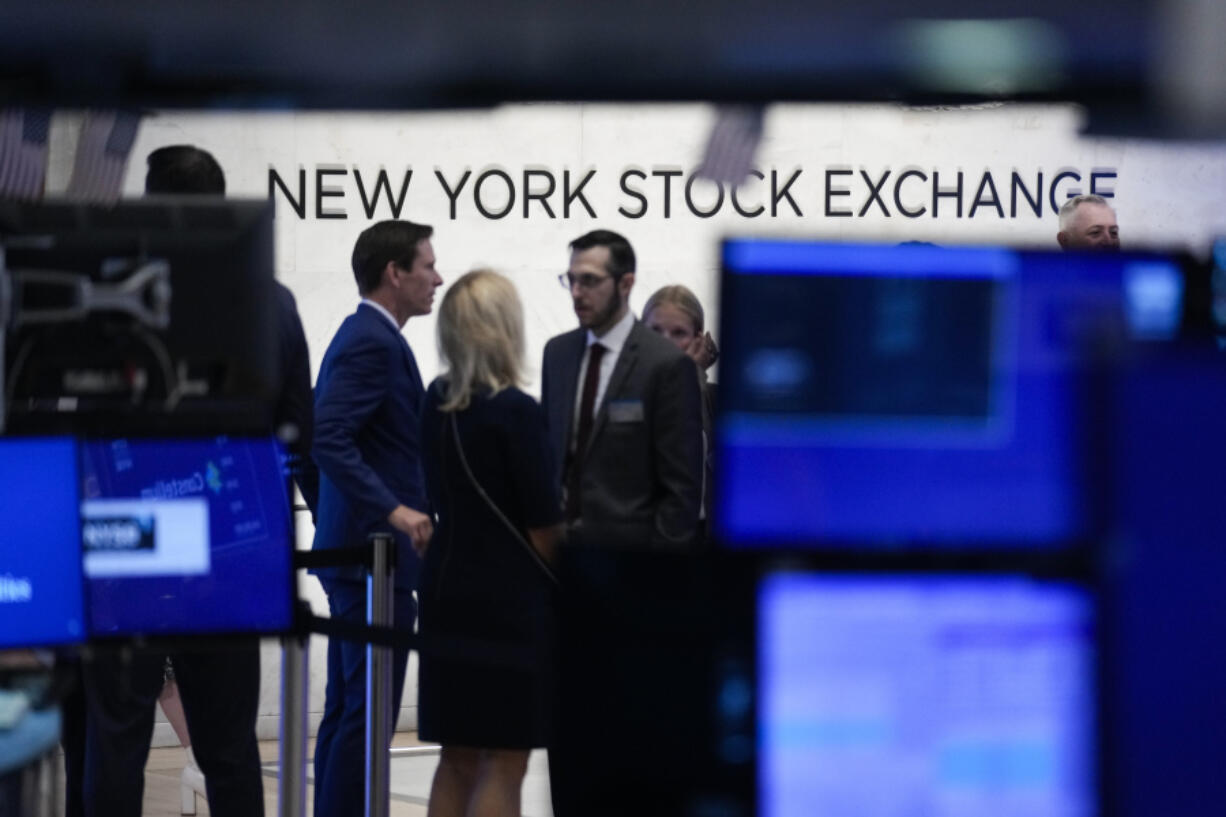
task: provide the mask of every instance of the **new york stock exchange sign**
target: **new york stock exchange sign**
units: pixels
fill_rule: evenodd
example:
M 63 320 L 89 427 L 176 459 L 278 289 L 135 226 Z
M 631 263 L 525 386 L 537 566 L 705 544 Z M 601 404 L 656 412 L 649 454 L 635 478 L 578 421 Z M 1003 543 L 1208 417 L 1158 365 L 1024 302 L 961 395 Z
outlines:
M 424 177 L 410 167 L 391 172 L 386 168 L 341 167 L 320 164 L 289 170 L 268 167 L 267 188 L 280 216 L 289 211 L 299 219 L 400 218 L 417 185 L 435 185 L 446 199 L 449 221 L 467 215 L 488 219 L 569 219 L 578 214 L 593 219 L 608 217 L 636 220 L 655 213 L 664 218 L 710 218 L 727 211 L 743 219 L 904 217 L 910 219 L 939 217 L 943 209 L 959 218 L 1040 218 L 1056 212 L 1065 199 L 1086 192 L 1113 199 L 1116 168 L 1013 170 L 999 180 L 992 170 L 921 168 L 913 164 L 900 167 L 751 168 L 746 181 L 731 187 L 701 178 L 696 171 L 665 167 L 630 167 L 617 171 L 619 198 L 593 201 L 588 188 L 601 171 L 595 167 L 581 171 L 532 167 L 509 171 L 501 168 L 444 170 L 436 168 Z

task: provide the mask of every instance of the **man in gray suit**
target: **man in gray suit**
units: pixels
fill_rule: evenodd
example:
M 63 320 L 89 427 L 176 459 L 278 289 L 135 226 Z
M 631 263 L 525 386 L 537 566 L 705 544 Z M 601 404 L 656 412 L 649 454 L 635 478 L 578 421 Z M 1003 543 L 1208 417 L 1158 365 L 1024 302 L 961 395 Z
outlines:
M 559 278 L 570 294 L 581 327 L 551 339 L 544 349 L 542 399 L 563 485 L 569 536 L 561 564 L 564 585 L 558 616 L 557 705 L 549 756 L 553 811 L 557 817 L 583 817 L 634 812 L 624 802 L 637 788 L 626 784 L 642 772 L 624 759 L 648 756 L 658 768 L 671 770 L 676 767 L 639 748 L 611 753 L 616 740 L 594 739 L 609 712 L 613 722 L 634 723 L 655 704 L 627 691 L 625 678 L 640 677 L 637 667 L 644 661 L 652 664 L 653 689 L 667 696 L 669 679 L 678 678 L 665 658 L 639 647 L 649 641 L 623 613 L 637 609 L 634 599 L 642 582 L 673 575 L 669 570 L 697 541 L 703 460 L 700 386 L 695 362 L 670 341 L 640 323 L 629 310 L 628 299 L 635 280 L 635 255 L 624 236 L 598 229 L 572 241 L 569 270 Z
M 572 242 L 569 270 L 559 278 L 570 293 L 580 328 L 552 338 L 546 345 L 542 370 L 542 398 L 561 476 L 571 542 L 678 548 L 693 544 L 698 527 L 702 471 L 701 395 L 695 363 L 671 343 L 642 325 L 629 310 L 628 298 L 635 281 L 635 253 L 627 240 L 615 232 L 595 229 Z
M 580 328 L 550 339 L 543 351 L 542 400 L 563 484 L 569 539 L 561 564 L 564 579 L 558 616 L 557 707 L 549 750 L 549 780 L 556 817 L 588 817 L 629 813 L 623 801 L 635 787 L 625 782 L 639 773 L 616 758 L 639 757 L 642 751 L 608 753 L 615 741 L 593 740 L 599 728 L 590 714 L 598 710 L 619 723 L 630 723 L 656 705 L 626 692 L 623 678 L 637 673 L 642 653 L 625 648 L 650 641 L 621 612 L 639 610 L 632 599 L 641 580 L 651 581 L 684 556 L 698 539 L 702 473 L 702 421 L 698 371 L 689 355 L 636 320 L 628 304 L 634 283 L 634 248 L 619 234 L 599 229 L 571 241 L 570 269 L 559 277 L 573 301 Z M 649 654 L 653 680 L 663 675 L 652 689 L 666 689 L 673 668 L 657 654 Z

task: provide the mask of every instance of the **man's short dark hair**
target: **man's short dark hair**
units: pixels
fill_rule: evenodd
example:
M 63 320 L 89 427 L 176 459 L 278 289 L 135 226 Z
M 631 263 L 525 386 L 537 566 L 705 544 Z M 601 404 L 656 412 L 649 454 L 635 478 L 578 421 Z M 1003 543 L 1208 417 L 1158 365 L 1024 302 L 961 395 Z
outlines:
M 636 269 L 636 260 L 634 251 L 627 239 L 618 233 L 603 229 L 598 229 L 589 232 L 572 241 L 569 245 L 572 251 L 581 251 L 600 246 L 609 248 L 609 258 L 606 268 L 610 275 L 617 280 L 627 273 L 633 273 Z
M 147 157 L 147 171 L 145 183 L 145 194 L 200 194 L 225 195 L 225 176 L 219 164 L 209 152 L 191 145 L 172 145 L 155 150 Z
M 366 295 L 379 287 L 384 269 L 389 262 L 395 262 L 406 268 L 411 267 L 415 259 L 419 243 L 431 237 L 433 227 L 402 220 L 385 220 L 372 225 L 360 234 L 355 244 L 352 257 L 352 267 L 360 295 Z

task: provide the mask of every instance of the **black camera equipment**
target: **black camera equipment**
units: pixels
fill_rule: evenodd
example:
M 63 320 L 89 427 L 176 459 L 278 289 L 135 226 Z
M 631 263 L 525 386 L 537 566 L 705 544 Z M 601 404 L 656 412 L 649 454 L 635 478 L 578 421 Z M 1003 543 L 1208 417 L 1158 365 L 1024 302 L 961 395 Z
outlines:
M 259 432 L 269 428 L 271 399 L 275 385 L 275 311 L 271 209 L 266 202 L 162 198 L 107 206 L 70 203 L 0 203 L 0 344 L 5 345 L 1 423 L 17 433 L 84 433 L 114 435 L 174 435 Z

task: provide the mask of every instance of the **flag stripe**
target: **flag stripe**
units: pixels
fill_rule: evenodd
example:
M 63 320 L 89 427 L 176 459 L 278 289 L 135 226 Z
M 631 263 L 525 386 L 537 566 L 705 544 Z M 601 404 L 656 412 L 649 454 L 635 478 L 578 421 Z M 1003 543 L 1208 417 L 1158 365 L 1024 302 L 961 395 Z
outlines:
M 709 137 L 703 161 L 697 171 L 698 175 L 716 182 L 738 185 L 746 178 L 751 170 L 758 145 L 761 139 L 763 127 L 763 108 L 747 107 L 722 107 L 718 112 Z
M 89 201 L 112 202 L 120 197 L 128 159 L 136 138 L 140 118 L 137 114 L 120 111 L 101 111 L 88 113 L 82 125 L 72 173 L 67 192 L 69 196 Z
M 39 198 L 43 195 L 47 158 L 47 145 L 49 130 L 50 114 L 47 110 L 3 109 L 0 113 L 0 198 L 21 199 Z

